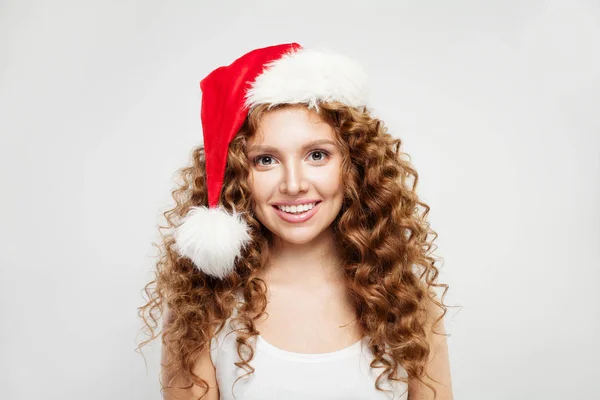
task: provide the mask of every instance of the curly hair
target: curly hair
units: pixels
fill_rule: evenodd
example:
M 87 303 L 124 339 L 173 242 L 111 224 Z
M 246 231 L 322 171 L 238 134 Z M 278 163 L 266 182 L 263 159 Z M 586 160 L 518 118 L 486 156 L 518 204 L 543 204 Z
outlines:
M 401 152 L 401 140 L 391 136 L 382 121 L 372 116 L 368 108 L 355 108 L 336 102 L 319 104 L 315 112 L 326 122 L 332 126 L 343 156 L 344 198 L 341 210 L 332 224 L 335 240 L 341 251 L 342 267 L 359 326 L 369 338 L 369 347 L 375 356 L 370 366 L 384 369 L 374 383 L 379 391 L 382 379 L 406 382 L 413 378 L 427 386 L 436 394 L 435 388 L 424 381 L 428 359 L 432 350 L 427 340 L 427 328 L 431 315 L 425 304 L 429 300 L 443 310 L 434 325 L 444 317 L 448 309 L 443 303 L 449 285 L 437 283 L 438 272 L 432 252 L 437 234 L 428 226 L 427 217 L 430 208 L 416 194 L 418 175 L 405 153 Z M 198 356 L 231 316 L 243 328 L 238 331 L 237 352 L 240 359 L 235 365 L 245 370 L 247 375 L 255 371 L 250 363 L 255 353 L 248 340 L 259 334 L 253 321 L 265 313 L 267 303 L 265 282 L 258 277 L 266 263 L 273 240 L 272 235 L 251 212 L 253 204 L 249 182 L 250 165 L 245 153 L 247 140 L 255 133 L 262 115 L 272 109 L 286 106 L 260 105 L 253 109 L 230 145 L 220 205 L 228 211 L 241 211 L 251 229 L 251 242 L 236 261 L 235 271 L 224 279 L 214 278 L 199 271 L 190 260 L 177 254 L 174 249 L 173 231 L 192 207 L 208 205 L 205 175 L 205 154 L 202 144 L 193 150 L 190 165 L 177 171 L 183 180 L 171 194 L 177 205 L 163 214 L 168 226 L 158 226 L 162 241 L 154 278 L 144 289 L 148 302 L 138 310 L 151 337 L 139 345 L 138 349 L 159 336 L 156 330 L 161 316 L 165 313 L 161 338 L 164 352 L 169 355 L 169 362 L 163 366 L 165 376 L 189 383 L 188 388 L 195 384 L 208 391 L 208 383 L 192 371 Z M 239 290 L 244 298 L 236 317 L 232 315 Z M 434 287 L 444 287 L 440 302 L 436 298 Z M 407 377 L 399 376 L 400 368 L 406 369 Z

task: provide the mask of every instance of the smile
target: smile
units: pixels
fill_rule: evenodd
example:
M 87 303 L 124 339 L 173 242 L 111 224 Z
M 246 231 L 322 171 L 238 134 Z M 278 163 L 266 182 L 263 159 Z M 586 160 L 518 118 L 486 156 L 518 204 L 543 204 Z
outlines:
M 287 213 L 295 214 L 299 214 L 307 211 L 313 208 L 317 203 L 318 202 L 312 202 L 314 203 L 309 203 L 305 204 L 288 206 L 275 206 L 279 209 Z
M 319 202 L 303 204 L 304 205 L 284 206 L 273 206 L 274 209 L 278 216 L 287 222 L 293 223 L 297 223 L 304 222 L 310 219 L 317 212 L 320 207 L 321 202 Z

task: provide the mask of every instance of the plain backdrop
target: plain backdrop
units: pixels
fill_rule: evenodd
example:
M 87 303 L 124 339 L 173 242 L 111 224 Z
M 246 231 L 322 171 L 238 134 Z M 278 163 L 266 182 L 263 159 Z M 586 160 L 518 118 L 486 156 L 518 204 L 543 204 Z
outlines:
M 362 63 L 371 80 L 371 107 L 402 142 L 419 174 L 418 193 L 431 208 L 428 220 L 438 234 L 436 256 L 443 259 L 440 281 L 451 285 L 445 303 L 461 308 L 449 308 L 446 321 L 455 399 L 600 399 L 597 389 L 600 325 L 599 272 L 600 262 L 600 4 L 596 1 L 319 1 L 23 1 L 0 1 L 0 173 L 1 179 L 0 268 L 0 397 L 4 399 L 159 399 L 159 341 L 144 348 L 145 358 L 134 350 L 145 337 L 136 309 L 143 304 L 142 287 L 152 278 L 159 217 L 170 205 L 175 171 L 188 163 L 191 149 L 201 142 L 198 81 L 216 67 L 227 64 L 251 49 L 290 41 L 345 53 Z

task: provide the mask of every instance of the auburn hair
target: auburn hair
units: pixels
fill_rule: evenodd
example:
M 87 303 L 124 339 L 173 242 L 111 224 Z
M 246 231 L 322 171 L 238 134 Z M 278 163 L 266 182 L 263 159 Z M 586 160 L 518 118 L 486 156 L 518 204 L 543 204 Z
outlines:
M 430 312 L 426 304 L 429 300 L 442 310 L 434 325 L 444 317 L 448 308 L 443 303 L 449 285 L 436 282 L 439 272 L 432 253 L 437 235 L 430 227 L 427 218 L 430 207 L 419 199 L 417 192 L 418 174 L 407 155 L 401 151 L 402 140 L 391 136 L 383 122 L 373 116 L 367 108 L 355 108 L 339 103 L 320 103 L 314 111 L 333 128 L 343 156 L 344 198 L 340 212 L 332 224 L 336 242 L 340 249 L 342 266 L 359 325 L 365 335 L 370 336 L 369 347 L 375 356 L 370 366 L 384 368 L 374 383 L 379 391 L 382 379 L 407 382 L 412 378 L 424 384 L 436 394 L 435 388 L 424 381 L 428 359 L 432 351 L 427 340 Z M 198 356 L 230 317 L 243 328 L 238 331 L 237 350 L 240 360 L 236 365 L 246 371 L 244 376 L 255 371 L 250 363 L 255 353 L 248 339 L 259 334 L 253 322 L 265 313 L 267 303 L 265 282 L 258 277 L 266 263 L 273 240 L 272 235 L 253 214 L 251 190 L 248 179 L 251 167 L 246 155 L 246 141 L 255 134 L 262 116 L 270 110 L 291 105 L 259 105 L 250 112 L 241 129 L 230 144 L 220 205 L 228 211 L 241 211 L 250 228 L 251 242 L 236 261 L 234 273 L 221 280 L 199 271 L 188 258 L 180 256 L 174 249 L 173 231 L 179 226 L 191 207 L 208 206 L 204 149 L 201 144 L 192 151 L 190 164 L 177 171 L 181 180 L 172 194 L 176 206 L 163 213 L 167 225 L 159 225 L 161 242 L 156 244 L 160 252 L 153 278 L 144 288 L 147 303 L 138 309 L 150 338 L 140 343 L 138 350 L 159 336 L 169 361 L 162 369 L 168 379 L 167 386 L 161 381 L 162 390 L 169 388 L 174 380 L 188 383 L 187 388 L 195 384 L 208 391 L 208 383 L 192 371 Z M 236 317 L 232 315 L 239 291 L 244 299 Z M 435 286 L 444 288 L 440 301 L 436 299 Z M 406 369 L 407 377 L 399 376 L 400 368 Z M 156 332 L 163 315 L 162 332 Z

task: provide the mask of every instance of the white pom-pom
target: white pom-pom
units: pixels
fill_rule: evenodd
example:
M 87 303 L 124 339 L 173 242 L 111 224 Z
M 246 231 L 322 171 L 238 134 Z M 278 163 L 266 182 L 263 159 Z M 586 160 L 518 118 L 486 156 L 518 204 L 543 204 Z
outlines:
M 235 259 L 240 256 L 242 250 L 250 240 L 249 227 L 240 214 L 233 213 L 233 215 L 221 208 L 193 207 L 186 216 L 184 222 L 174 231 L 175 247 L 176 251 L 183 256 L 190 258 L 199 270 L 209 275 L 222 279 L 233 271 Z

